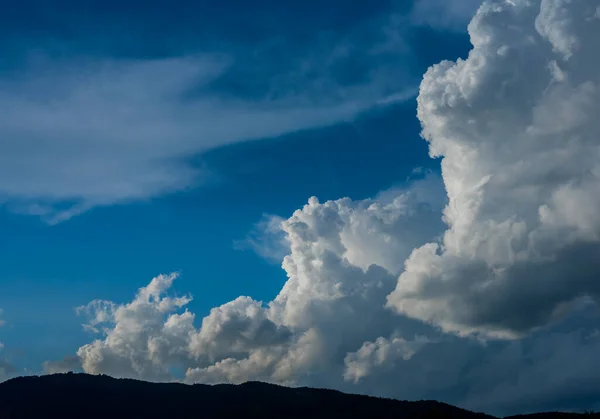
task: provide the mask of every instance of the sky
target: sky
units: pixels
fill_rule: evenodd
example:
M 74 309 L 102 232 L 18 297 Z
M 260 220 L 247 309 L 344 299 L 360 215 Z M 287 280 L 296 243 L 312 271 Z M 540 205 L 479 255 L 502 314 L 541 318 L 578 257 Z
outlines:
M 29 0 L 5 5 L 0 24 L 0 381 L 19 375 L 76 371 L 156 381 L 214 383 L 258 380 L 293 386 L 304 385 L 403 399 L 434 399 L 497 415 L 552 410 L 600 409 L 600 328 L 598 304 L 600 293 L 600 151 L 598 51 L 600 44 L 600 0 L 406 0 L 273 2 L 147 0 L 142 8 L 133 2 Z

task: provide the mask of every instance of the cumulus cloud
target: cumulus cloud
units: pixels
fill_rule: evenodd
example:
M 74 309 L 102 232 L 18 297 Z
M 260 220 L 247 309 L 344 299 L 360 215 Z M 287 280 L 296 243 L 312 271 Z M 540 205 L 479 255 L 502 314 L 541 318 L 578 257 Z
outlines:
M 103 337 L 79 348 L 77 355 L 81 361 L 81 366 L 84 371 L 95 374 L 104 373 L 118 377 L 136 377 L 158 381 L 171 379 L 170 366 L 179 364 L 187 359 L 189 335 L 194 329 L 193 324 L 194 316 L 191 312 L 176 313 L 176 311 L 190 302 L 190 297 L 175 297 L 164 294 L 171 286 L 177 275 L 159 275 L 151 281 L 149 285 L 140 289 L 133 301 L 123 304 L 96 300 L 85 306 L 77 308 L 79 313 L 88 317 L 88 322 L 85 326 L 87 330 L 103 333 Z
M 384 308 L 386 295 L 392 291 L 401 263 L 415 245 L 435 237 L 442 227 L 440 211 L 444 201 L 439 176 L 429 175 L 422 179 L 414 181 L 410 188 L 389 190 L 373 200 L 353 201 L 347 198 L 320 203 L 315 197 L 288 219 L 280 222 L 280 229 L 290 247 L 282 265 L 288 276 L 288 280 L 277 297 L 267 305 L 244 296 L 211 310 L 197 329 L 194 325 L 194 314 L 181 311 L 191 298 L 169 296 L 168 291 L 177 275 L 158 276 L 147 287 L 141 288 L 133 301 L 126 304 L 95 300 L 77 311 L 89 318 L 84 328 L 104 336 L 79 349 L 77 353 L 84 371 L 159 380 L 169 380 L 171 368 L 187 369 L 186 380 L 193 382 L 238 382 L 254 379 L 283 383 L 316 382 L 332 385 L 331 380 L 340 381 L 345 367 L 344 360 L 347 353 L 359 350 L 365 340 L 395 334 L 399 324 L 393 313 Z M 419 325 L 407 320 L 403 331 L 409 335 L 421 330 Z
M 119 324 L 111 314 L 112 328 L 107 328 L 101 345 L 95 342 L 80 349 L 78 355 L 55 363 L 45 363 L 47 373 L 72 370 L 81 365 L 86 372 L 164 381 L 178 379 L 170 372 L 174 369 L 186 369 L 185 382 L 220 383 L 260 380 L 292 385 L 328 386 L 348 391 L 408 399 L 434 398 L 470 408 L 500 414 L 546 409 L 579 409 L 583 398 L 590 398 L 587 407 L 592 407 L 600 388 L 596 385 L 599 372 L 590 366 L 598 349 L 597 306 L 590 302 L 548 333 L 537 333 L 523 340 L 491 342 L 486 345 L 467 339 L 441 335 L 433 328 L 420 325 L 399 317 L 383 321 L 382 312 L 372 325 L 376 330 L 353 327 L 356 317 L 344 322 L 343 316 L 316 322 L 307 330 L 278 325 L 272 320 L 269 307 L 244 296 L 213 310 L 196 329 L 191 322 L 180 321 L 179 315 L 170 311 L 176 298 L 167 295 L 175 275 L 156 277 L 130 304 L 114 304 L 113 313 L 123 310 L 137 310 L 138 314 L 119 315 Z M 162 313 L 162 320 L 143 323 L 136 319 L 148 311 Z M 150 302 L 143 296 L 152 285 L 160 284 Z M 363 316 L 372 316 L 379 308 L 360 307 Z M 356 339 L 345 339 L 342 334 L 355 334 Z M 94 319 L 100 305 L 96 304 L 92 314 Z M 375 336 L 391 331 L 388 338 Z M 332 336 L 338 326 L 344 329 Z M 128 341 L 121 338 L 133 335 Z M 365 337 L 372 340 L 360 343 Z
M 475 340 L 448 337 L 423 347 L 406 361 L 402 356 L 406 342 L 398 340 L 398 351 L 387 352 L 392 346 L 386 337 L 366 342 L 360 350 L 347 356 L 346 379 L 375 394 L 413 398 L 427 396 L 498 414 L 545 410 L 597 408 L 599 371 L 586 367 L 597 349 L 598 296 L 600 264 L 598 208 L 600 132 L 595 116 L 598 111 L 597 87 L 599 82 L 593 57 L 600 38 L 596 1 L 498 1 L 482 6 L 468 28 L 474 48 L 467 59 L 441 63 L 429 69 L 422 82 L 418 102 L 418 113 L 432 157 L 442 157 L 442 176 L 449 199 L 443 215 L 448 227 L 441 241 L 433 241 L 414 250 L 406 262 L 395 289 L 387 298 L 387 305 L 401 315 L 417 319 L 456 335 L 515 339 L 478 344 Z
M 255 301 L 248 297 L 240 297 L 235 300 L 211 310 L 210 314 L 203 319 L 200 330 L 191 337 L 190 350 L 196 356 L 205 356 L 212 362 L 242 354 L 246 355 L 256 348 L 267 346 L 276 346 L 284 344 L 291 338 L 291 332 L 285 327 L 281 327 L 269 319 L 268 314 L 260 302 Z
M 406 263 L 395 290 L 388 298 L 388 306 L 405 315 L 441 326 L 444 330 L 461 334 L 515 338 L 558 319 L 584 296 L 599 297 L 600 284 L 597 278 L 600 269 L 600 219 L 596 210 L 600 203 L 600 127 L 595 116 L 599 110 L 599 78 L 594 57 L 600 41 L 600 27 L 596 13 L 599 1 L 500 1 L 484 4 L 468 27 L 473 47 L 466 61 L 443 62 L 429 69 L 421 85 L 418 101 L 418 114 L 432 156 L 442 158 L 442 170 L 449 201 L 443 213 L 448 229 L 440 243 L 434 242 L 416 248 Z
M 169 290 L 177 275 L 161 275 L 139 291 L 132 302 L 124 304 L 96 301 L 78 310 L 88 316 L 87 329 L 104 334 L 101 338 L 79 349 L 78 356 L 84 371 L 160 381 L 178 379 L 188 382 L 214 383 L 259 380 L 292 385 L 310 385 L 405 399 L 433 398 L 471 408 L 502 414 L 513 413 L 533 408 L 540 409 L 578 408 L 577 394 L 597 394 L 598 388 L 588 385 L 598 377 L 596 370 L 584 367 L 597 348 L 597 307 L 589 298 L 550 332 L 539 331 L 523 340 L 482 342 L 443 334 L 437 328 L 384 309 L 386 297 L 394 288 L 400 266 L 393 253 L 377 252 L 391 246 L 403 261 L 410 253 L 413 243 L 403 245 L 401 232 L 405 230 L 407 240 L 427 242 L 426 236 L 418 238 L 411 219 L 425 224 L 438 222 L 443 200 L 432 198 L 440 180 L 434 177 L 415 182 L 409 190 L 390 190 L 371 200 L 355 201 L 344 199 L 319 203 L 315 198 L 280 225 L 290 244 L 289 253 L 282 264 L 288 275 L 288 281 L 275 299 L 265 304 L 243 296 L 214 309 L 195 327 L 193 314 L 184 309 L 190 298 L 170 296 Z M 185 377 L 173 374 L 174 370 L 185 371 Z M 427 237 L 436 237 L 433 227 Z M 387 269 L 372 263 L 372 257 Z M 430 210 L 430 220 L 422 218 Z M 582 362 L 566 362 L 571 357 Z M 545 385 L 531 385 L 542 380 Z

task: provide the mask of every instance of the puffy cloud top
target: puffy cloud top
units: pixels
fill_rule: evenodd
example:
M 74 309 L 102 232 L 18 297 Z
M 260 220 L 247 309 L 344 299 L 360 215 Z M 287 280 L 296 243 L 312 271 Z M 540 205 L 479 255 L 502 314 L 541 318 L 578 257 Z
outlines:
M 469 26 L 473 49 L 466 60 L 444 62 L 429 69 L 422 82 L 418 102 L 418 113 L 432 156 L 442 157 L 443 178 L 449 201 L 443 213 L 448 227 L 441 244 L 431 243 L 417 248 L 407 261 L 395 291 L 388 297 L 388 305 L 403 314 L 439 325 L 445 330 L 458 333 L 500 337 L 516 337 L 556 320 L 567 306 L 583 296 L 598 297 L 600 260 L 600 127 L 598 122 L 600 77 L 595 69 L 595 53 L 600 45 L 600 26 L 597 13 L 598 1 L 506 1 L 489 3 L 481 8 Z
M 194 315 L 188 311 L 177 312 L 189 303 L 191 297 L 171 297 L 167 293 L 177 275 L 161 275 L 139 290 L 134 300 L 124 304 L 95 300 L 77 311 L 88 316 L 87 329 L 105 336 L 80 348 L 77 353 L 86 372 L 160 380 L 170 379 L 173 366 L 187 371 L 186 380 L 196 382 L 239 382 L 252 379 L 288 383 L 301 382 L 309 377 L 326 383 L 334 377 L 341 377 L 345 368 L 344 359 L 347 353 L 360 349 L 365 340 L 391 334 L 399 325 L 393 313 L 385 308 L 385 298 L 393 289 L 401 264 L 415 245 L 434 238 L 441 228 L 440 211 L 443 204 L 439 177 L 431 175 L 414 182 L 409 190 L 390 190 L 374 200 L 354 201 L 347 198 L 323 203 L 312 197 L 308 204 L 279 226 L 289 248 L 282 265 L 288 276 L 288 280 L 277 297 L 266 305 L 244 296 L 211 310 L 197 329 L 194 325 Z M 407 336 L 407 347 L 411 347 L 412 336 Z M 396 347 L 399 337 L 392 342 Z
M 158 276 L 151 281 L 149 285 L 140 289 L 134 300 L 127 304 L 118 305 L 114 303 L 96 300 L 85 306 L 78 308 L 78 312 L 90 318 L 85 328 L 98 332 L 100 326 L 106 337 L 80 347 L 77 354 L 81 360 L 84 371 L 95 374 L 104 373 L 119 377 L 130 376 L 156 380 L 167 380 L 171 378 L 169 366 L 187 359 L 187 344 L 190 332 L 194 330 L 193 323 L 194 315 L 188 311 L 178 314 L 173 311 L 186 305 L 191 299 L 187 297 L 167 297 L 165 293 L 178 275 L 172 274 Z

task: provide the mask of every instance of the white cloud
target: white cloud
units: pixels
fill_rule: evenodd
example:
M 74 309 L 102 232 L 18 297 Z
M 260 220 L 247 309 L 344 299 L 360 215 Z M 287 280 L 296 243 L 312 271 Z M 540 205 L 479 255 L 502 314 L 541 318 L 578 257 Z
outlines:
M 309 204 L 288 220 L 274 215 L 265 215 L 256 225 L 243 244 L 251 248 L 260 256 L 273 261 L 277 256 L 279 263 L 289 253 L 294 233 L 295 223 L 301 222 L 320 229 L 316 233 L 315 240 L 320 240 L 326 228 L 331 228 L 335 235 L 339 232 L 340 244 L 336 247 L 344 250 L 338 256 L 347 258 L 353 265 L 366 269 L 371 263 L 385 268 L 393 273 L 400 273 L 403 267 L 403 256 L 408 255 L 424 236 L 433 237 L 439 233 L 443 227 L 440 212 L 445 203 L 445 192 L 439 176 L 426 171 L 416 170 L 414 174 L 418 179 L 413 179 L 409 189 L 395 188 L 381 192 L 373 199 L 355 201 L 345 198 L 320 204 L 316 198 L 309 199 Z M 321 221 L 323 227 L 316 226 L 315 218 L 332 216 L 336 212 L 334 226 L 327 227 L 328 220 Z
M 284 258 L 282 266 L 288 275 L 288 280 L 270 308 L 274 315 L 281 323 L 295 327 L 312 325 L 319 316 L 331 317 L 322 311 L 333 310 L 332 303 L 349 304 L 347 308 L 337 307 L 338 314 L 355 311 L 354 304 L 368 304 L 371 299 L 378 299 L 380 294 L 386 293 L 389 273 L 397 273 L 401 267 L 401 262 L 424 237 L 433 237 L 440 231 L 439 212 L 442 202 L 435 192 L 439 186 L 439 181 L 434 175 L 413 183 L 409 191 L 395 190 L 383 194 L 376 200 L 353 201 L 347 198 L 321 203 L 314 197 L 300 210 L 281 225 L 290 243 L 291 253 Z M 366 319 L 357 317 L 357 325 Z
M 443 202 L 438 195 L 440 188 L 440 179 L 431 175 L 415 182 L 406 190 L 390 190 L 373 200 L 353 201 L 347 198 L 323 203 L 312 197 L 306 206 L 280 225 L 290 247 L 282 265 L 289 278 L 278 296 L 266 305 L 245 296 L 213 309 L 197 330 L 193 324 L 194 316 L 191 312 L 177 313 L 190 301 L 187 297 L 176 299 L 166 294 L 176 275 L 156 277 L 148 287 L 142 288 L 132 302 L 125 304 L 95 301 L 77 311 L 90 317 L 85 327 L 90 331 L 103 333 L 104 337 L 80 348 L 78 352 L 84 371 L 159 380 L 170 379 L 170 368 L 187 369 L 186 380 L 194 382 L 237 382 L 253 379 L 283 383 L 318 382 L 342 381 L 345 354 L 358 350 L 365 340 L 392 334 L 400 322 L 384 307 L 386 295 L 392 291 L 399 266 L 397 258 L 405 259 L 414 246 L 434 237 L 443 226 L 439 218 Z M 406 327 L 420 328 L 407 321 Z M 417 228 L 423 222 L 430 228 Z
M 173 297 L 164 295 L 178 275 L 159 275 L 151 281 L 149 285 L 140 289 L 134 300 L 126 304 L 118 304 L 102 301 L 94 301 L 86 306 L 78 308 L 78 313 L 88 316 L 87 330 L 98 331 L 100 326 L 104 337 L 81 347 L 77 353 L 84 371 L 95 374 L 104 373 L 119 377 L 136 377 L 153 380 L 168 380 L 172 378 L 168 367 L 185 362 L 188 356 L 187 346 L 190 334 L 194 331 L 193 321 L 195 316 L 187 311 L 179 314 L 174 312 L 192 301 L 189 297 Z
M 519 341 L 482 343 L 439 333 L 437 329 L 384 309 L 386 297 L 393 289 L 396 276 L 390 270 L 399 269 L 392 254 L 375 251 L 391 246 L 403 261 L 412 247 L 402 247 L 402 231 L 406 231 L 407 240 L 427 242 L 432 233 L 418 239 L 411 229 L 416 224 L 434 223 L 439 216 L 440 202 L 428 210 L 423 197 L 430 196 L 432 178 L 415 184 L 408 191 L 392 190 L 381 194 L 376 200 L 354 201 L 347 199 L 319 203 L 315 199 L 281 224 L 290 246 L 290 253 L 282 264 L 288 275 L 288 281 L 275 300 L 266 304 L 242 297 L 216 308 L 196 328 L 193 314 L 183 309 L 190 299 L 167 295 L 176 275 L 158 276 L 129 303 L 94 302 L 78 311 L 89 314 L 88 329 L 104 333 L 103 337 L 79 349 L 78 356 L 85 371 L 161 381 L 182 378 L 173 374 L 174 370 L 185 371 L 185 382 L 219 383 L 258 380 L 286 384 L 336 388 L 347 391 L 408 399 L 434 398 L 464 406 L 493 412 L 514 413 L 532 406 L 521 394 L 529 394 L 539 408 L 578 407 L 569 397 L 580 393 L 599 376 L 595 369 L 582 370 L 596 349 L 597 311 L 589 301 L 584 305 L 592 311 L 574 313 L 558 328 Z M 531 383 L 544 379 L 544 386 L 534 388 Z M 389 269 L 371 264 L 371 256 Z M 570 357 L 582 362 L 567 362 Z
M 247 297 L 241 297 L 211 311 L 198 329 L 193 326 L 193 315 L 188 312 L 173 314 L 178 299 L 166 295 L 175 276 L 158 276 L 128 304 L 110 304 L 109 316 L 99 315 L 111 323 L 103 339 L 84 346 L 78 352 L 79 357 L 45 363 L 47 373 L 68 371 L 83 366 L 84 371 L 160 381 L 177 379 L 170 373 L 174 369 L 187 369 L 185 381 L 206 383 L 239 382 L 258 380 L 297 385 L 310 385 L 405 399 L 435 398 L 465 407 L 501 414 L 509 414 L 526 410 L 580 408 L 581 394 L 597 395 L 599 370 L 590 366 L 598 348 L 597 307 L 590 303 L 573 315 L 560 327 L 519 341 L 480 343 L 438 334 L 434 329 L 413 323 L 402 317 L 385 319 L 380 311 L 381 302 L 362 307 L 355 305 L 357 317 L 349 317 L 346 311 L 316 320 L 306 331 L 275 324 L 267 307 Z M 356 324 L 358 315 L 374 318 L 373 329 Z M 89 310 L 92 318 L 104 312 L 97 303 Z M 344 305 L 334 300 L 330 306 L 336 309 Z M 390 338 L 375 337 L 389 332 Z M 347 339 L 343 335 L 355 335 L 355 339 Z
M 596 210 L 600 205 L 600 168 L 599 81 L 595 51 L 600 47 L 600 27 L 593 16 L 599 1 L 537 1 L 495 2 L 483 6 L 469 26 L 473 49 L 466 60 L 442 63 L 429 69 L 422 82 L 418 102 L 418 114 L 432 155 L 442 157 L 443 177 L 449 199 L 444 215 L 449 227 L 441 244 L 431 243 L 415 249 L 387 302 L 400 313 L 441 326 L 444 330 L 464 334 L 476 333 L 498 337 L 517 337 L 557 319 L 582 296 L 599 296 L 600 286 L 597 276 L 600 271 L 600 218 Z
M 0 111 L 0 180 L 0 201 L 9 202 L 14 211 L 40 215 L 50 222 L 57 222 L 97 205 L 106 205 L 130 200 L 143 199 L 188 187 L 202 180 L 202 174 L 187 161 L 194 155 L 219 146 L 238 141 L 277 136 L 288 132 L 327 125 L 349 118 L 372 105 L 374 101 L 362 96 L 331 104 L 303 103 L 301 98 L 288 97 L 275 101 L 266 100 L 254 102 L 224 98 L 207 94 L 185 97 L 191 90 L 201 88 L 223 72 L 227 64 L 216 57 L 191 57 L 175 59 L 76 64 L 33 70 L 15 80 L 0 80 Z
M 291 332 L 285 327 L 279 326 L 270 320 L 267 312 L 260 302 L 255 301 L 248 297 L 240 297 L 235 300 L 211 310 L 210 314 L 203 319 L 200 330 L 191 336 L 190 349 L 191 353 L 197 357 L 202 356 L 207 357 L 209 361 L 213 362 L 241 354 L 246 355 L 255 349 L 265 346 L 276 346 L 284 344 L 291 338 Z
M 254 46 L 253 54 L 241 54 L 234 48 L 227 54 L 198 54 L 171 58 L 134 60 L 120 59 L 58 61 L 33 57 L 19 75 L 4 73 L 0 78 L 0 202 L 14 212 L 38 216 L 50 223 L 57 223 L 95 207 L 146 199 L 200 185 L 211 180 L 212 173 L 191 160 L 206 151 L 232 143 L 280 136 L 292 132 L 317 128 L 349 120 L 365 110 L 411 99 L 415 94 L 416 80 L 410 78 L 407 58 L 411 50 L 395 41 L 393 49 L 379 48 L 394 39 L 403 39 L 403 28 L 388 29 L 380 17 L 339 36 L 323 35 L 318 45 L 292 55 L 274 40 L 272 44 Z M 270 67 L 265 70 L 262 61 L 283 53 L 280 71 Z M 345 69 L 345 62 L 364 61 L 370 66 Z M 358 79 L 349 83 L 347 74 Z M 244 87 L 249 87 L 253 94 L 246 94 Z M 240 89 L 231 89 L 231 81 Z

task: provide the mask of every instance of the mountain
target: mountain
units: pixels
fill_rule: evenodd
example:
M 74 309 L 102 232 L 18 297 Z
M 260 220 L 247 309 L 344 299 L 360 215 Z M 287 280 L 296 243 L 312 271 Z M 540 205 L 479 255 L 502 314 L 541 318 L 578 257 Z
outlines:
M 409 402 L 346 394 L 332 390 L 305 388 L 289 388 L 265 383 L 251 382 L 240 385 L 188 385 L 176 383 L 152 383 L 128 379 L 117 379 L 106 376 L 67 373 L 34 377 L 19 377 L 0 384 L 0 419 L 57 418 L 112 418 L 162 418 L 166 419 L 187 418 L 300 418 L 321 419 L 346 418 L 445 419 L 493 419 L 492 416 L 468 411 L 443 403 L 432 401 Z M 553 418 L 563 417 L 550 415 L 538 418 Z

